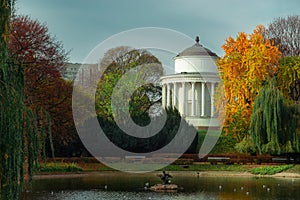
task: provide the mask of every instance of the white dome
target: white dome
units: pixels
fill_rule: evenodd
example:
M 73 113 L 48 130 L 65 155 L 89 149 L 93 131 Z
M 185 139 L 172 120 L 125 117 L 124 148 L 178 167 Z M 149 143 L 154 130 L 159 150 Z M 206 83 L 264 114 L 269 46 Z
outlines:
M 218 71 L 215 62 L 218 57 L 217 56 L 217 55 L 208 49 L 199 44 L 199 37 L 197 37 L 196 40 L 196 44 L 186 49 L 180 53 L 174 58 L 175 62 L 175 73 L 184 73 L 182 72 L 192 73 L 196 72 L 201 73 L 218 73 Z

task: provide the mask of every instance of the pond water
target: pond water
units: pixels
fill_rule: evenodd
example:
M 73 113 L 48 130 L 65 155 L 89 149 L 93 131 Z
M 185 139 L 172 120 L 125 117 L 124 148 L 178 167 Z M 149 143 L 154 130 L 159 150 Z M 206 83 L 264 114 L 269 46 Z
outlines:
M 23 193 L 22 200 L 44 200 L 48 199 L 63 200 L 99 199 L 112 200 L 118 200 L 122 199 L 127 200 L 175 200 L 224 199 L 300 199 L 300 180 L 289 178 L 268 178 L 246 177 L 217 177 L 197 176 L 195 172 L 185 173 L 171 173 L 173 176 L 172 183 L 176 184 L 184 189 L 175 193 L 159 193 L 150 191 L 145 189 L 145 183 L 152 185 L 160 183 L 160 179 L 153 174 L 131 174 L 112 172 L 103 172 L 99 173 L 94 173 L 86 175 L 80 175 L 73 177 L 57 176 L 59 177 L 38 178 L 33 181 L 32 190 Z

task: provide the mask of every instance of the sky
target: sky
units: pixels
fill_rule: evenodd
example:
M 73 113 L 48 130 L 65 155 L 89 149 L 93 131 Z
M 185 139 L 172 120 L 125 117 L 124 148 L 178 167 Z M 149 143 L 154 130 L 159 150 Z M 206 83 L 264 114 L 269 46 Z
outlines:
M 122 0 L 17 0 L 16 6 L 18 14 L 28 15 L 33 19 L 37 19 L 42 23 L 47 25 L 51 34 L 58 40 L 62 42 L 66 50 L 70 52 L 69 61 L 75 63 L 82 63 L 89 53 L 93 49 L 99 44 L 114 35 L 131 29 L 147 27 L 155 27 L 171 29 L 182 33 L 192 38 L 200 36 L 200 43 L 220 56 L 225 55 L 221 47 L 227 37 L 231 36 L 235 37 L 240 32 L 251 33 L 259 23 L 266 26 L 276 18 L 291 15 L 300 15 L 300 0 L 228 0 L 224 1 L 208 0 Z M 174 43 L 178 42 L 174 39 Z

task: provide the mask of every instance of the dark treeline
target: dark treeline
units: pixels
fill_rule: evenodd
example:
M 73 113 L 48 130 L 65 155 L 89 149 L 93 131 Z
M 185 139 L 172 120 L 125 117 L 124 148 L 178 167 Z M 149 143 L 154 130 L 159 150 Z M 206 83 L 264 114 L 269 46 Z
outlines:
M 123 131 L 119 128 L 115 121 L 111 121 L 98 116 L 98 120 L 102 128 L 106 135 L 114 144 L 123 149 L 127 151 L 138 153 L 142 153 L 151 152 L 158 150 L 169 144 L 180 130 L 179 129 L 184 127 L 189 129 L 187 132 L 191 131 L 196 133 L 197 131 L 194 127 L 188 124 L 185 120 L 181 118 L 180 114 L 177 109 L 170 108 L 166 109 L 167 117 L 166 122 L 162 129 L 156 134 L 147 138 L 140 138 L 129 135 Z M 193 142 L 189 148 L 186 153 L 196 153 L 196 150 L 198 138 L 198 134 L 196 134 Z M 149 121 L 144 119 L 148 116 L 138 116 L 132 119 L 138 124 L 148 125 L 143 123 Z M 161 120 L 163 120 L 161 115 L 153 119 L 152 123 L 157 123 L 158 125 Z M 145 131 L 152 131 L 146 128 L 145 127 Z M 179 152 L 169 152 L 172 153 L 181 153 Z M 180 141 L 183 143 L 186 141 Z

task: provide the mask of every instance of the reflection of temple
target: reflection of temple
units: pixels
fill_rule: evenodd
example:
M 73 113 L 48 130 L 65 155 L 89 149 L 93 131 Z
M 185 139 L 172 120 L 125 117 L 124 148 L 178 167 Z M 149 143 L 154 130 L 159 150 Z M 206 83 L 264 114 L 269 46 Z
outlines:
M 186 49 L 180 53 L 175 58 L 175 74 L 165 76 L 161 77 L 162 91 L 162 103 L 163 107 L 168 107 L 175 106 L 190 124 L 200 128 L 211 127 L 215 127 L 219 126 L 219 122 L 215 113 L 214 100 L 212 97 L 215 93 L 216 87 L 220 80 L 215 62 L 217 55 L 199 44 L 199 37 L 197 37 L 196 42 L 193 46 Z

